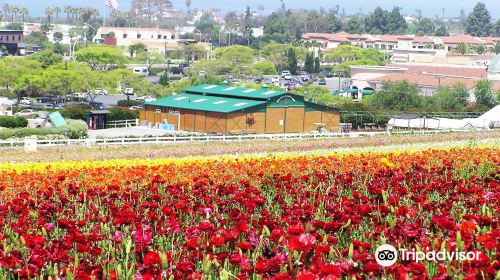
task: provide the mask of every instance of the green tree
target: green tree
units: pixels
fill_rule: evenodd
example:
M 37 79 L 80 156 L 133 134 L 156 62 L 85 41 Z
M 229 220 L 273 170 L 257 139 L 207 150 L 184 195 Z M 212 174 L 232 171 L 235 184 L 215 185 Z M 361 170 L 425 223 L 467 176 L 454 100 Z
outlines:
M 415 84 L 411 84 L 407 81 L 401 81 L 395 83 L 385 82 L 380 90 L 375 93 L 370 101 L 372 106 L 379 109 L 390 110 L 394 110 L 405 111 L 409 109 L 421 107 L 421 99 L 419 95 L 419 87 Z
M 23 30 L 23 28 L 24 28 L 22 23 L 10 23 L 5 26 L 5 29 L 12 30 Z
M 55 32 L 53 35 L 54 41 L 62 41 L 63 39 L 63 35 L 64 37 L 63 33 L 59 32 Z
M 314 73 L 319 73 L 321 71 L 320 58 L 318 57 L 317 56 L 314 60 Z
M 45 69 L 52 65 L 59 63 L 63 62 L 62 61 L 63 56 L 54 52 L 50 49 L 47 49 L 40 51 L 29 57 L 31 59 L 38 60 L 36 61 L 40 62 L 42 68 Z
M 216 49 L 215 54 L 221 59 L 231 63 L 248 65 L 254 62 L 254 50 L 248 47 L 236 45 L 237 46 L 230 46 Z
M 463 55 L 466 54 L 470 53 L 472 48 L 471 47 L 469 44 L 465 43 L 461 43 L 457 45 L 457 47 L 453 50 L 456 52 Z
M 247 74 L 256 76 L 269 75 L 274 75 L 277 73 L 276 69 L 272 63 L 267 61 L 263 61 L 252 64 L 248 69 Z
M 416 31 L 417 35 L 433 35 L 435 31 L 435 25 L 433 21 L 428 18 L 423 18 L 419 20 L 416 27 Z
M 407 24 L 405 19 L 401 13 L 401 8 L 397 7 L 394 7 L 392 11 L 388 14 L 388 24 L 389 24 L 387 33 L 392 34 L 404 34 L 405 31 L 407 27 Z
M 160 76 L 159 83 L 159 84 L 163 86 L 167 86 L 168 85 L 170 81 L 169 79 L 169 75 L 167 71 L 166 71 Z
M 150 73 L 152 66 L 160 64 L 164 62 L 163 56 L 157 51 L 143 51 L 145 52 L 141 52 L 137 55 L 137 59 L 139 59 L 147 68 Z
M 474 89 L 474 94 L 476 101 L 477 104 L 485 105 L 486 106 L 493 107 L 497 103 L 495 99 L 495 95 L 494 91 L 492 87 L 492 82 L 489 80 L 481 80 L 476 82 Z
M 491 48 L 490 51 L 493 53 L 498 54 L 496 55 L 500 54 L 500 42 L 495 43 Z
M 93 70 L 97 70 L 102 71 L 107 70 L 111 67 L 114 67 L 123 65 L 126 59 L 124 55 L 121 52 L 119 48 L 114 47 L 93 45 L 82 49 L 76 52 L 77 60 L 85 63 Z
M 442 86 L 438 88 L 435 94 L 423 98 L 424 106 L 427 110 L 442 111 L 461 111 L 467 108 L 467 101 L 469 97 L 469 93 L 467 89 L 464 84 L 458 83 L 451 86 Z
M 309 73 L 313 73 L 314 71 L 314 59 L 312 54 L 308 53 L 306 55 L 304 66 L 304 70 Z
M 444 22 L 443 21 L 439 21 L 437 24 L 436 30 L 434 35 L 437 36 L 449 36 L 449 33 L 447 28 Z
M 296 53 L 295 48 L 291 47 L 293 48 L 289 48 L 287 53 L 288 63 L 288 69 L 291 73 L 292 75 L 296 75 L 298 66 L 297 63 L 298 63 Z
M 264 55 L 265 59 L 273 63 L 275 67 L 281 71 L 286 63 L 287 65 L 286 58 L 286 53 L 288 46 L 284 44 L 277 43 L 273 41 L 264 46 L 261 51 L 261 54 Z
M 487 49 L 485 45 L 481 44 L 476 46 L 475 45 L 474 49 L 477 54 L 481 55 L 487 52 Z
M 351 34 L 362 34 L 364 31 L 364 25 L 362 19 L 356 16 L 354 16 L 349 19 L 348 20 L 345 26 L 345 31 Z
M 133 44 L 128 47 L 128 50 L 130 54 L 130 57 L 133 57 L 138 54 L 147 50 L 147 48 L 145 44 L 141 43 L 135 43 L 137 44 Z
M 485 4 L 479 1 L 476 5 L 473 10 L 469 15 L 467 19 L 466 32 L 471 35 L 480 37 L 489 36 L 492 30 L 491 17 L 487 9 Z
M 500 19 L 498 19 L 495 24 L 494 32 L 494 36 L 500 37 Z
M 384 11 L 381 7 L 377 7 L 373 12 L 366 17 L 364 23 L 365 23 L 364 30 L 372 34 L 387 34 L 389 31 L 389 14 L 385 9 Z
M 330 10 L 324 17 L 324 19 L 320 19 L 325 22 L 326 27 L 326 31 L 329 33 L 336 33 L 342 30 L 343 26 L 341 18 L 338 15 L 334 10 Z

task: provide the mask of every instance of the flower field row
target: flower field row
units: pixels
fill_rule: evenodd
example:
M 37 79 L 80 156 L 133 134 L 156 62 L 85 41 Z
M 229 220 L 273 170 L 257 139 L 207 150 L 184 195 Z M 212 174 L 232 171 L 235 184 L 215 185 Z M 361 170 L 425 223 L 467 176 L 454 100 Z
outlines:
M 0 275 L 7 279 L 29 278 L 50 279 L 301 279 L 364 279 L 370 277 L 392 279 L 494 279 L 500 267 L 498 215 L 500 206 L 500 154 L 497 146 L 411 152 L 296 156 L 276 156 L 214 159 L 128 160 L 64 162 L 0 166 Z M 478 253 L 479 258 L 471 261 L 399 261 L 391 267 L 382 267 L 375 261 L 375 248 L 384 243 L 403 248 L 425 251 L 461 251 Z

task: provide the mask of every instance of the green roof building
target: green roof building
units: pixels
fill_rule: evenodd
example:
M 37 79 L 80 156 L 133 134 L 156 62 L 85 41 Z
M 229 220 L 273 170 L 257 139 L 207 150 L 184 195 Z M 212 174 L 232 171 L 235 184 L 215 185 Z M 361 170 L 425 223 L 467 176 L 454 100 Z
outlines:
M 284 91 L 272 90 L 264 88 L 260 89 L 245 88 L 228 85 L 214 85 L 204 84 L 185 89 L 184 93 L 164 98 L 151 102 L 145 103 L 145 108 L 140 115 L 141 123 L 146 123 L 153 127 L 159 127 L 163 124 L 173 125 L 178 130 L 222 134 L 261 133 L 288 133 L 309 132 L 322 127 L 333 132 L 339 129 L 339 112 L 333 108 L 305 101 L 303 97 Z

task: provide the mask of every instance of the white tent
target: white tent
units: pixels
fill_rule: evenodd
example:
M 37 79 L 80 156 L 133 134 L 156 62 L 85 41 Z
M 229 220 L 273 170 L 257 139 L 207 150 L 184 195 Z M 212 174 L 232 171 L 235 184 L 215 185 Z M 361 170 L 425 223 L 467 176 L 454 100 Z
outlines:
M 432 129 L 484 129 L 500 127 L 500 105 L 498 105 L 477 118 L 454 119 L 444 118 L 431 118 L 421 117 L 417 115 L 406 115 L 396 116 L 390 119 L 387 125 L 390 127 L 409 128 Z
M 14 103 L 14 101 L 7 99 L 9 98 L 4 97 L 0 97 L 0 116 L 3 115 L 11 115 L 13 114 L 12 110 L 12 106 Z

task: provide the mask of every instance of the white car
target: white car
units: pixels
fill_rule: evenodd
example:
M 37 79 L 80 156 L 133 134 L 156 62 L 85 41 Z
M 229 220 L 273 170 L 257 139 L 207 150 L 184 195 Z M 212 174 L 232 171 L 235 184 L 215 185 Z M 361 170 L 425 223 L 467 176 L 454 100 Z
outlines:
M 151 102 L 156 101 L 156 98 L 153 96 L 147 96 L 144 98 L 144 102 Z
M 23 110 L 15 114 L 15 116 L 19 116 L 24 117 L 32 116 L 37 113 L 37 111 L 30 109 L 27 109 Z
M 274 85 L 274 83 L 279 83 L 280 81 L 280 80 L 279 76 L 275 75 L 274 75 L 271 80 L 271 81 Z
M 144 107 L 140 106 L 133 106 L 129 107 L 129 110 L 134 111 L 136 111 L 144 109 Z
M 105 89 L 101 89 L 99 88 L 94 91 L 96 93 L 94 94 L 101 95 L 108 95 L 108 93 Z
M 288 70 L 284 70 L 283 72 L 282 70 L 281 76 L 284 78 L 286 78 L 286 76 L 291 76 L 291 72 Z
M 25 105 L 30 105 L 32 102 L 29 98 L 25 97 L 23 97 L 20 101 L 19 103 Z

